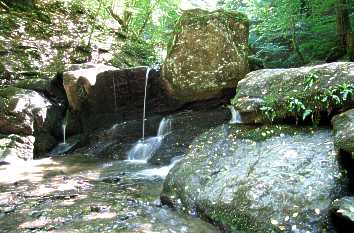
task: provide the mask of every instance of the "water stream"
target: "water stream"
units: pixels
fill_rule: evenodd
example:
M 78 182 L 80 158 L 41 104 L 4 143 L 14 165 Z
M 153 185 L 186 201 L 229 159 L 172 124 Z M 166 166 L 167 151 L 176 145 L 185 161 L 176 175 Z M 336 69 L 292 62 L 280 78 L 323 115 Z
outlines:
M 63 136 L 63 144 L 66 144 L 66 126 L 67 126 L 65 122 L 62 124 Z
M 32 161 L 22 164 L 0 167 L 0 220 L 1 232 L 15 233 L 36 232 L 52 232 L 61 233 L 76 232 L 80 233 L 115 232 L 130 233 L 135 232 L 150 233 L 154 232 L 163 233 L 212 233 L 219 232 L 215 227 L 197 218 L 180 213 L 160 205 L 159 198 L 163 182 L 163 178 L 172 165 L 165 167 L 158 167 L 147 164 L 118 161 L 104 160 L 77 154 L 66 157 L 62 157 Z
M 228 107 L 230 110 L 232 117 L 230 121 L 228 122 L 231 124 L 242 124 L 243 122 L 241 118 L 241 116 L 239 112 L 234 109 L 236 108 L 232 107 L 234 106 L 228 105 Z
M 171 119 L 167 118 L 163 118 L 160 122 L 156 136 L 147 138 L 148 139 L 141 139 L 133 145 L 133 146 L 128 152 L 128 160 L 131 161 L 135 162 L 146 163 L 154 154 L 159 148 L 165 136 L 171 133 L 172 122 Z
M 145 82 L 144 99 L 143 111 L 142 128 L 142 140 L 146 139 L 145 138 L 145 129 L 146 113 L 146 106 L 147 92 L 147 88 L 148 84 L 149 74 L 151 70 L 150 66 L 149 68 L 148 66 L 146 73 Z

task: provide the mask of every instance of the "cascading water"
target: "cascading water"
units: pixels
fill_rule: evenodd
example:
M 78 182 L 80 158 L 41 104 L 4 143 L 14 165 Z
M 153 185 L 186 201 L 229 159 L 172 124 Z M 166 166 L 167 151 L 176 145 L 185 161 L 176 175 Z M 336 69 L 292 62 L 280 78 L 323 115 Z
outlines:
M 165 178 L 169 172 L 176 164 L 178 162 L 183 158 L 181 157 L 174 157 L 169 165 L 158 168 L 146 169 L 137 173 L 138 176 L 152 177 L 158 177 Z
M 145 124 L 146 118 L 145 120 L 146 116 L 146 106 L 147 92 L 147 88 L 149 76 L 149 74 L 151 70 L 150 66 L 149 68 L 147 68 L 145 80 L 144 98 L 143 114 L 142 125 L 142 140 L 144 140 L 145 136 Z
M 63 144 L 66 144 L 66 125 L 67 127 L 65 120 L 62 125 L 63 135 Z
M 159 126 L 157 134 L 158 137 L 161 136 L 163 137 L 171 133 L 172 129 L 172 122 L 170 118 L 163 118 L 160 123 Z
M 243 123 L 241 117 L 240 113 L 237 111 L 236 111 L 234 107 L 230 105 L 228 105 L 229 110 L 230 109 L 232 117 L 230 121 L 228 122 L 231 124 L 239 124 Z
M 154 154 L 159 148 L 165 136 L 166 136 L 171 133 L 172 129 L 172 123 L 171 119 L 167 118 L 163 118 L 160 123 L 158 129 L 157 136 L 139 140 L 132 148 L 132 149 L 128 151 L 128 160 L 130 161 L 146 163 Z

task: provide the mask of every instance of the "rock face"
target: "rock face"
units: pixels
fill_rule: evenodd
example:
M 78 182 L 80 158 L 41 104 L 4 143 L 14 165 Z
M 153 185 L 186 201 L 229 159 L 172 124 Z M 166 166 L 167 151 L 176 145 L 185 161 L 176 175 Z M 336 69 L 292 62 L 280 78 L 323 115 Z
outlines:
M 248 60 L 247 56 L 248 36 L 248 21 L 246 17 L 239 13 L 235 13 L 225 12 L 221 10 L 210 12 L 198 9 L 185 11 L 177 24 L 173 41 L 169 49 L 168 55 L 162 68 L 162 76 L 165 87 L 170 95 L 179 100 L 184 102 L 188 102 L 216 98 L 224 95 L 226 91 L 235 87 L 238 81 L 244 78 L 248 71 Z
M 168 116 L 171 121 L 171 133 L 165 136 L 159 148 L 149 161 L 150 164 L 169 165 L 173 157 L 184 155 L 194 138 L 206 131 L 211 127 L 217 126 L 230 119 L 229 112 L 226 108 L 221 108 L 211 109 L 207 111 L 184 111 Z M 98 130 L 90 134 L 89 145 L 84 149 L 77 150 L 84 153 L 92 153 L 97 156 L 105 157 L 109 157 L 117 159 L 127 159 L 127 151 L 129 151 L 137 140 L 141 139 L 141 120 L 133 120 L 114 125 L 114 126 L 104 130 Z M 147 119 L 146 123 L 145 134 L 148 138 L 156 136 L 161 118 L 160 116 L 155 116 Z
M 9 134 L 14 133 L 28 135 L 32 135 L 34 132 L 35 123 L 39 128 L 43 126 L 46 119 L 48 108 L 52 105 L 49 101 L 34 91 L 10 87 L 0 91 L 1 103 L 0 126 L 0 133 Z
M 289 118 L 296 118 L 301 119 L 306 118 L 316 120 L 324 113 L 328 114 L 332 114 L 341 109 L 345 109 L 354 106 L 354 97 L 350 94 L 354 89 L 354 63 L 337 62 L 339 63 L 331 63 L 309 67 L 305 67 L 286 69 L 264 69 L 249 73 L 246 78 L 240 81 L 237 86 L 236 95 L 232 102 L 237 110 L 242 114 L 247 114 L 252 117 L 252 121 L 260 122 L 268 120 L 281 120 Z
M 64 73 L 64 87 L 67 94 L 69 105 L 78 115 L 82 116 L 81 119 L 84 128 L 95 128 L 95 127 L 112 125 L 112 122 L 116 122 L 135 119 L 140 119 L 142 116 L 145 88 L 145 80 L 147 67 L 139 67 L 119 70 L 113 67 L 102 65 L 91 65 L 86 68 L 70 71 Z M 174 101 L 170 100 L 161 87 L 158 71 L 150 70 L 147 91 L 147 115 L 178 109 L 181 105 Z
M 334 128 L 335 140 L 335 146 L 340 149 L 342 149 L 348 152 L 354 152 L 354 109 L 352 109 L 334 117 L 332 120 L 333 130 Z
M 51 102 L 42 95 L 35 91 L 13 87 L 9 87 L 0 90 L 0 133 L 5 135 L 2 138 L 3 142 L 4 142 L 1 155 L 2 159 L 10 155 L 17 154 L 19 158 L 25 159 L 29 159 L 33 158 L 33 154 L 41 155 L 47 152 L 55 145 L 57 141 L 56 137 L 60 137 L 61 120 L 63 116 L 63 112 L 60 106 Z M 22 152 L 25 147 L 26 153 Z
M 182 204 L 183 208 L 197 213 L 222 227 L 227 231 L 234 232 L 242 231 L 251 233 L 279 231 L 292 232 L 321 232 L 328 227 L 327 223 L 330 205 L 332 201 L 340 196 L 344 189 L 346 180 L 339 167 L 330 132 L 326 130 L 301 129 L 284 126 L 263 127 L 259 128 L 234 126 L 230 128 L 226 125 L 211 130 L 203 134 L 195 140 L 185 158 L 178 163 L 170 172 L 165 181 L 161 199 L 164 204 L 175 205 Z
M 5 160 L 3 161 L 10 162 L 15 161 L 19 159 L 25 160 L 29 160 L 33 159 L 33 154 L 35 139 L 33 136 L 22 136 L 13 134 L 5 136 L 6 135 L 0 135 L 0 161 Z

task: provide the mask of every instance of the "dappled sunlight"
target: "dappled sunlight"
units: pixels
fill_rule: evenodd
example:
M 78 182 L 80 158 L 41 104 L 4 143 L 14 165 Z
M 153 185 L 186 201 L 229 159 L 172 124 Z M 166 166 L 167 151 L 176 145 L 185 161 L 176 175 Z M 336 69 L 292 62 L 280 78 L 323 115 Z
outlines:
M 114 212 L 105 212 L 101 213 L 92 213 L 89 215 L 84 217 L 84 219 L 90 221 L 90 220 L 103 219 L 112 219 L 116 217 L 118 215 Z
M 53 161 L 50 157 L 45 159 L 28 161 L 14 161 L 12 164 L 0 166 L 0 184 L 9 184 L 23 180 L 26 180 L 30 182 L 38 182 L 42 181 L 47 171 L 55 170 L 59 171 L 61 170 L 65 170 L 65 167 L 61 166 L 60 163 Z

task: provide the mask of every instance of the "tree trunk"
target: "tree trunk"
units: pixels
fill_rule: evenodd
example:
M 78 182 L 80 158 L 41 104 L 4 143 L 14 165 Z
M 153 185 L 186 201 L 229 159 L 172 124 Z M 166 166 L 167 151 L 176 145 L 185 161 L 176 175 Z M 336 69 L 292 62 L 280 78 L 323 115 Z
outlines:
M 343 55 L 347 54 L 350 60 L 353 61 L 354 60 L 353 41 L 353 34 L 351 24 L 349 9 L 349 5 L 348 0 L 337 0 L 336 5 L 336 17 L 338 44 L 338 48 L 341 53 L 343 53 Z

